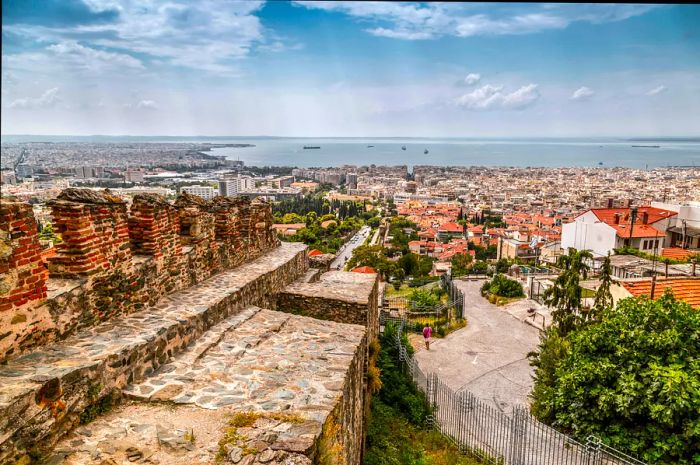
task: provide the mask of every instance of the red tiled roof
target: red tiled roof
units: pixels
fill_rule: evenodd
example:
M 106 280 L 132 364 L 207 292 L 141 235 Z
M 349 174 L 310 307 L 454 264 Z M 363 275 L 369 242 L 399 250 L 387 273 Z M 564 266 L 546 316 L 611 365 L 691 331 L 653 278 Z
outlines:
M 463 227 L 460 225 L 456 223 L 450 222 L 448 222 L 443 224 L 439 227 L 439 231 L 442 232 L 454 232 L 458 233 L 463 231 Z
M 631 227 L 631 224 L 607 224 L 616 230 L 618 236 L 622 238 L 642 238 L 665 237 L 664 233 L 647 224 L 642 224 L 635 222 L 633 229 Z M 631 228 L 631 234 L 630 233 Z
M 666 289 L 670 288 L 676 299 L 684 301 L 696 308 L 700 308 L 700 279 L 684 278 L 673 278 L 669 279 L 657 279 L 654 298 L 660 298 Z M 621 282 L 625 289 L 631 294 L 636 297 L 645 295 L 650 297 L 651 291 L 651 279 L 640 281 L 625 281 Z
M 685 260 L 692 256 L 696 251 L 685 249 L 678 247 L 671 247 L 662 249 L 662 256 L 665 257 L 677 260 Z
M 630 208 L 596 208 L 591 210 L 596 216 L 601 221 L 611 225 L 615 224 L 615 215 L 620 214 L 620 223 L 630 223 Z M 635 228 L 642 223 L 642 217 L 644 213 L 648 214 L 647 224 L 651 224 L 657 221 L 677 215 L 677 213 L 672 211 L 648 206 L 642 206 L 637 208 L 637 218 L 635 222 Z
M 372 274 L 376 274 L 376 270 L 372 267 L 368 266 L 360 266 L 362 267 L 357 267 L 351 270 L 352 272 L 359 273 Z
M 323 252 L 317 249 L 314 249 L 308 252 L 308 254 L 309 257 L 321 255 L 325 254 Z

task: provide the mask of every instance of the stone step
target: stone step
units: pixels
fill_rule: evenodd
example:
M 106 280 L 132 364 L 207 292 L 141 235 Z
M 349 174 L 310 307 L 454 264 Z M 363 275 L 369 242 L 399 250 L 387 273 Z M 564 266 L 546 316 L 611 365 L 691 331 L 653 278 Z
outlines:
M 195 341 L 208 329 L 253 304 L 267 305 L 277 292 L 306 272 L 306 246 L 298 243 L 282 243 L 280 247 L 238 268 L 221 273 L 195 286 L 172 294 L 162 299 L 151 308 L 109 321 L 99 326 L 82 331 L 60 342 L 12 360 L 0 368 L 0 463 L 12 463 L 13 457 L 39 443 L 50 445 L 79 422 L 81 412 L 109 394 L 122 389 L 130 383 L 141 381 L 171 357 Z
M 139 384 L 129 384 L 122 392 L 126 398 L 144 401 L 161 398 L 157 394 L 166 384 L 162 380 L 167 377 L 168 373 L 185 370 L 194 366 L 207 352 L 218 344 L 228 331 L 235 329 L 253 317 L 261 308 L 251 306 L 216 325 L 204 333 L 197 341 L 157 370 L 143 382 Z

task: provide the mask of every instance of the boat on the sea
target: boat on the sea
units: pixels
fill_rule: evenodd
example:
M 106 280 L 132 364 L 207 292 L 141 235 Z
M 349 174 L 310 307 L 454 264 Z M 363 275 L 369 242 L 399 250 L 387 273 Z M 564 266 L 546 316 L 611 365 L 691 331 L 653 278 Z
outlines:
M 424 154 L 428 154 L 429 153 L 428 149 L 425 149 L 424 152 Z
M 367 148 L 372 148 L 375 146 L 373 145 L 368 145 Z
M 404 147 L 403 145 L 401 149 L 405 151 L 406 150 L 406 146 L 404 144 Z
M 599 164 L 597 165 L 603 165 L 603 162 L 601 161 L 597 163 Z
M 319 149 L 322 147 L 318 146 L 305 146 L 302 148 L 307 149 Z
M 660 148 L 660 145 L 632 145 L 633 148 Z

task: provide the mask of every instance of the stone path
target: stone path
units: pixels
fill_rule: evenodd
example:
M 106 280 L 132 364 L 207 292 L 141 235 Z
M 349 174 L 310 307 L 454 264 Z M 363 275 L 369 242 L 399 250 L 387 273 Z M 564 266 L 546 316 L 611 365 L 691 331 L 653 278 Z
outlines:
M 58 444 L 51 459 L 68 465 L 89 464 L 111 465 L 132 462 L 168 465 L 216 462 L 223 450 L 227 463 L 260 464 L 307 465 L 311 463 L 306 456 L 317 440 L 328 415 L 341 399 L 357 351 L 364 337 L 365 327 L 321 320 L 249 306 L 239 314 L 227 319 L 206 332 L 199 341 L 161 367 L 145 381 L 125 388 L 126 397 L 143 402 L 128 402 L 90 424 L 78 427 Z M 231 417 L 241 412 L 255 416 L 250 425 L 238 428 L 231 435 Z
M 422 350 L 417 352 L 415 357 L 424 372 L 436 372 L 444 382 L 454 390 L 467 389 L 500 410 L 510 414 L 512 406 L 516 404 L 525 405 L 529 403 L 528 396 L 533 384 L 531 376 L 533 372 L 525 355 L 535 349 L 539 341 L 539 330 L 520 321 L 482 297 L 479 291 L 482 282 L 478 281 L 467 282 L 455 280 L 455 284 L 464 292 L 465 306 L 465 315 L 468 320 L 468 326 L 449 335 L 443 339 L 433 339 L 430 351 Z
M 156 373 L 142 383 L 127 387 L 124 392 L 127 397 L 140 400 L 171 401 L 177 404 L 193 404 L 203 408 L 215 409 L 234 404 L 237 409 L 261 411 L 306 411 L 312 417 L 321 423 L 340 395 L 346 371 L 364 335 L 364 327 L 313 319 L 275 311 L 250 307 L 241 313 L 225 321 L 206 333 L 192 348 L 158 369 Z

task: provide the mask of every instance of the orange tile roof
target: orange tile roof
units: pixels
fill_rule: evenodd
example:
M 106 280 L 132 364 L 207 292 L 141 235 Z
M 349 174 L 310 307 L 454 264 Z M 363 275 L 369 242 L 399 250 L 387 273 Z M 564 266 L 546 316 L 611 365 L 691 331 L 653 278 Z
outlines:
M 636 222 L 632 230 L 631 224 L 607 224 L 616 230 L 618 236 L 622 238 L 651 238 L 658 237 L 662 238 L 666 236 L 664 233 L 647 224 L 641 224 Z
M 460 225 L 456 223 L 450 222 L 448 222 L 443 224 L 439 227 L 439 231 L 453 232 L 457 232 L 458 233 L 463 231 L 463 227 Z
M 375 274 L 376 274 L 376 270 L 372 267 L 368 266 L 363 266 L 352 269 L 351 271 L 356 273 Z
M 630 208 L 595 208 L 591 210 L 598 218 L 601 221 L 611 225 L 615 223 L 615 215 L 620 214 L 620 223 L 630 223 Z M 635 228 L 642 223 L 642 217 L 644 213 L 648 214 L 648 219 L 647 224 L 651 224 L 657 221 L 677 215 L 677 213 L 672 211 L 648 206 L 642 206 L 637 208 L 637 218 L 635 222 Z
M 654 298 L 660 298 L 666 289 L 670 288 L 676 299 L 684 301 L 696 308 L 700 308 L 700 279 L 686 278 L 671 278 L 669 279 L 657 279 L 654 294 Z M 651 279 L 640 281 L 622 281 L 621 283 L 627 291 L 635 297 L 642 296 L 650 296 L 651 292 Z
M 311 257 L 325 254 L 323 252 L 317 249 L 314 249 L 308 252 L 308 256 Z
M 696 251 L 685 249 L 678 247 L 670 247 L 662 249 L 662 256 L 665 257 L 677 260 L 685 260 L 698 251 Z

